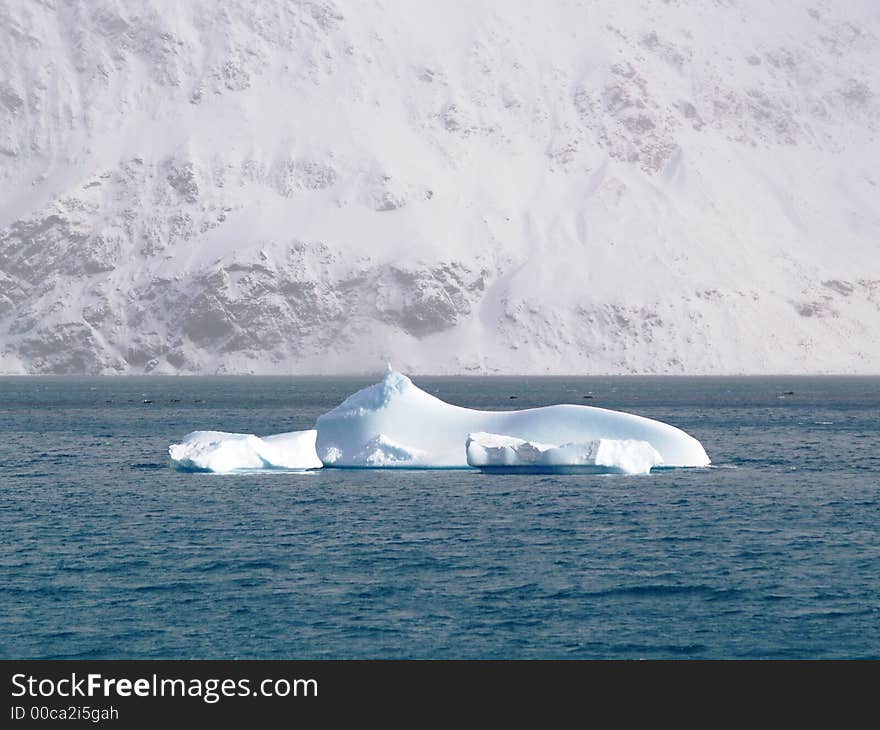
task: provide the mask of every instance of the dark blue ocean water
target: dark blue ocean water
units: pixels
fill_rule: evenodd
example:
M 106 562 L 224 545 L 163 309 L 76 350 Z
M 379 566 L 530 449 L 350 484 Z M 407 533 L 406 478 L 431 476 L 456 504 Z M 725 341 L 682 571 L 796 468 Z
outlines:
M 0 387 L 0 655 L 4 658 L 756 658 L 880 657 L 880 378 L 504 378 L 417 379 L 416 383 L 450 402 L 480 408 L 526 407 L 571 401 L 627 410 L 682 426 L 702 441 L 716 466 L 709 469 L 664 471 L 641 477 L 581 475 L 490 475 L 465 471 L 327 471 L 224 476 L 175 472 L 166 461 L 167 444 L 196 428 L 268 434 L 304 428 L 368 380 L 259 378 L 1 378 Z

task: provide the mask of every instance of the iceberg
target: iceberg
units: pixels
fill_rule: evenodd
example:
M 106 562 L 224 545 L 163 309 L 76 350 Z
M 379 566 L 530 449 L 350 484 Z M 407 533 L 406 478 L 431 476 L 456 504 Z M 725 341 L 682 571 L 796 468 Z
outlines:
M 407 377 L 389 367 L 383 380 L 350 396 L 334 409 L 317 418 L 316 456 L 327 466 L 373 468 L 469 468 L 468 437 L 478 434 L 493 434 L 527 442 L 540 451 L 546 451 L 548 459 L 597 459 L 616 461 L 618 468 L 643 468 L 646 462 L 657 459 L 666 467 L 697 467 L 710 465 L 709 457 L 698 440 L 674 426 L 636 415 L 588 406 L 564 404 L 516 411 L 478 411 L 449 404 L 421 390 Z M 480 458 L 474 445 L 474 458 Z
M 317 456 L 315 448 L 317 432 L 313 429 L 260 437 L 250 434 L 227 433 L 216 431 L 197 431 L 189 433 L 178 443 L 170 444 L 168 451 L 174 466 L 183 471 L 199 471 L 221 473 L 272 470 L 304 470 L 321 468 L 323 464 Z
M 514 411 L 478 411 L 449 404 L 417 388 L 409 378 L 390 368 L 381 382 L 352 394 L 337 407 L 319 417 L 315 429 L 267 436 L 196 430 L 168 448 L 172 462 L 179 470 L 224 473 L 271 470 L 306 470 L 326 467 L 347 468 L 478 468 L 489 471 L 585 471 L 607 473 L 646 474 L 656 467 L 707 467 L 711 462 L 700 442 L 675 426 L 636 415 L 589 406 L 564 404 Z
M 631 439 L 606 439 L 558 445 L 542 444 L 504 435 L 480 432 L 467 435 L 466 456 L 468 465 L 491 471 L 562 472 L 585 472 L 631 474 L 648 474 L 653 467 L 663 465 L 663 459 L 657 450 L 647 441 Z

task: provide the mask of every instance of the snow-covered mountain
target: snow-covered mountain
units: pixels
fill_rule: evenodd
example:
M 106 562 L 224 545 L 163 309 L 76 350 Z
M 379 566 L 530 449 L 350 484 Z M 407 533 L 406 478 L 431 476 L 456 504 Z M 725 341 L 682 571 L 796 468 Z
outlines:
M 407 372 L 595 373 L 879 372 L 880 352 L 880 2 L 767 0 L 550 2 L 390 0 L 0 0 L 0 373 L 328 373 L 377 371 L 388 358 Z

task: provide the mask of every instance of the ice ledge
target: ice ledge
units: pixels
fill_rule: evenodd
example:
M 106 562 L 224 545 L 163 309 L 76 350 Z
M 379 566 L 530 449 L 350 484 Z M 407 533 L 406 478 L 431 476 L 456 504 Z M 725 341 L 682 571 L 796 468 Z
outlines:
M 181 471 L 197 471 L 221 473 L 274 470 L 305 470 L 322 468 L 323 464 L 315 452 L 316 430 L 307 430 L 274 435 L 261 438 L 252 434 L 243 434 L 214 431 L 197 431 L 189 433 L 178 443 L 171 444 L 168 449 L 173 465 Z
M 540 468 L 583 467 L 608 473 L 639 474 L 648 474 L 652 468 L 664 464 L 661 455 L 647 441 L 632 439 L 602 439 L 557 445 L 538 443 L 510 436 L 481 432 L 468 434 L 466 445 L 467 465 L 480 468 L 491 468 L 502 467 L 513 470 L 520 468 L 533 471 Z

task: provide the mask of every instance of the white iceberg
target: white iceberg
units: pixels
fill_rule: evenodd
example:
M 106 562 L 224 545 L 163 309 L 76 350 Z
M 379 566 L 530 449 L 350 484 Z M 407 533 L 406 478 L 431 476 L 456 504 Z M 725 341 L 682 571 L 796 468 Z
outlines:
M 466 443 L 466 459 L 470 466 L 493 470 L 528 471 L 582 471 L 587 470 L 605 473 L 638 474 L 648 474 L 653 467 L 663 465 L 663 459 L 657 450 L 647 441 L 631 439 L 601 439 L 590 441 L 557 445 L 542 444 L 504 435 L 480 432 L 468 435 Z
M 169 454 L 176 468 L 187 471 L 204 471 L 222 473 L 262 470 L 302 470 L 322 468 L 323 464 L 317 456 L 315 447 L 317 432 L 313 429 L 260 437 L 250 434 L 227 433 L 216 431 L 197 431 L 189 433 L 178 443 L 169 445 Z
M 390 368 L 382 381 L 355 393 L 334 409 L 318 418 L 316 448 L 318 458 L 327 466 L 346 467 L 464 468 L 469 467 L 466 446 L 468 435 L 477 433 L 500 434 L 534 444 L 575 446 L 598 442 L 644 442 L 658 454 L 664 466 L 687 467 L 708 465 L 710 461 L 700 442 L 677 427 L 639 416 L 595 407 L 565 404 L 517 411 L 478 411 L 451 405 L 419 389 L 408 378 Z M 602 457 L 617 450 L 644 452 L 644 447 L 606 445 L 602 449 Z M 621 463 L 630 457 L 615 455 Z M 648 458 L 641 455 L 635 461 Z

